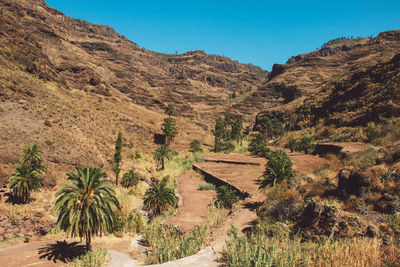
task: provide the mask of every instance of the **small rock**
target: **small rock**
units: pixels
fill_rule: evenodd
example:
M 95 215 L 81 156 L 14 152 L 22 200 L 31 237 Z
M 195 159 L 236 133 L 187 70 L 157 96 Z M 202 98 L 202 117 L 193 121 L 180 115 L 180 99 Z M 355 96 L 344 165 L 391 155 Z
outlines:
M 366 236 L 371 237 L 369 238 L 373 238 L 379 235 L 379 230 L 376 226 L 372 225 L 369 225 L 366 230 Z

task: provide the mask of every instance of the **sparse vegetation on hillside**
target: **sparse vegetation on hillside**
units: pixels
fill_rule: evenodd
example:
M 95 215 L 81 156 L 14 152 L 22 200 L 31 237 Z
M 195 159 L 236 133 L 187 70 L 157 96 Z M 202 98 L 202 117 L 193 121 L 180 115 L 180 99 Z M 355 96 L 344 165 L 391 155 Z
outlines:
M 194 153 L 199 152 L 203 152 L 203 149 L 201 148 L 201 144 L 199 140 L 195 139 L 191 141 L 189 145 L 190 147 L 190 151 Z

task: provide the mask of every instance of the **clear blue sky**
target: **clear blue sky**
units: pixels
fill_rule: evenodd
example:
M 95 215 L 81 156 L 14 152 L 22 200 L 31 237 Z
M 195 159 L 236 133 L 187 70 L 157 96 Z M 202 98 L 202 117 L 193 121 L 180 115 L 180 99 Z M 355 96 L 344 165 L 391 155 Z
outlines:
M 206 53 L 223 55 L 244 63 L 250 63 L 260 66 L 269 71 L 274 63 L 285 63 L 288 58 L 301 53 L 310 52 L 314 50 L 326 41 L 341 36 L 374 36 L 383 31 L 394 29 L 400 29 L 400 0 L 386 1 L 354 0 L 320 1 L 273 1 L 241 0 L 219 1 L 167 0 L 130 1 L 116 0 L 112 1 L 98 0 L 46 0 L 48 4 L 71 17 L 83 19 L 93 23 L 111 26 L 118 32 L 142 47 L 150 50 L 167 53 L 181 53 L 191 50 L 205 50 Z

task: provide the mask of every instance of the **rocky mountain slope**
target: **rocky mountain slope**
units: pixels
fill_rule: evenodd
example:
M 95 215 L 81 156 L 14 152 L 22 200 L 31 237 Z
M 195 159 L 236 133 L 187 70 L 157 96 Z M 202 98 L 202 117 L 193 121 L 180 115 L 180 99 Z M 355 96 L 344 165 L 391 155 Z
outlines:
M 222 56 L 208 55 L 201 51 L 192 51 L 178 55 L 163 54 L 145 50 L 108 27 L 70 18 L 50 7 L 42 0 L 2 0 L 0 4 L 0 144 L 0 176 L 5 177 L 10 170 L 7 166 L 16 162 L 21 149 L 28 143 L 37 143 L 42 149 L 48 162 L 60 169 L 69 169 L 76 164 L 94 164 L 109 167 L 112 160 L 116 135 L 121 130 L 124 136 L 125 157 L 135 150 L 150 152 L 155 148 L 154 135 L 159 133 L 164 115 L 163 108 L 170 103 L 174 104 L 179 112 L 178 125 L 180 132 L 171 148 L 181 151 L 187 150 L 190 140 L 197 138 L 206 146 L 213 146 L 213 138 L 210 131 L 218 115 L 226 111 L 243 115 L 247 125 L 252 125 L 256 116 L 277 116 L 284 120 L 295 118 L 300 126 L 312 125 L 318 122 L 352 125 L 364 124 L 368 121 L 399 114 L 399 61 L 400 47 L 400 31 L 390 31 L 382 33 L 375 38 L 362 38 L 330 41 L 316 51 L 290 58 L 286 64 L 274 66 L 270 73 L 252 65 L 246 65 Z M 235 92 L 236 98 L 230 97 Z
M 145 50 L 108 27 L 70 18 L 50 7 L 44 1 L 30 0 L 13 1 L 5 0 L 0 2 L 0 131 L 2 135 L 0 142 L 0 157 L 3 163 L 15 161 L 24 144 L 37 142 L 52 163 L 64 163 L 70 166 L 77 164 L 105 164 L 112 159 L 114 141 L 119 130 L 123 131 L 128 152 L 134 148 L 149 152 L 154 149 L 153 135 L 160 132 L 161 121 L 164 117 L 163 108 L 170 103 L 175 105 L 180 115 L 177 122 L 181 132 L 173 148 L 187 151 L 189 141 L 197 137 L 210 146 L 212 139 L 210 131 L 217 115 L 229 109 L 229 95 L 234 92 L 248 94 L 255 90 L 267 76 L 267 72 L 255 66 L 243 64 L 222 56 L 208 55 L 201 51 L 193 51 L 178 55 L 161 54 Z
M 313 125 L 318 122 L 340 125 L 364 125 L 369 121 L 376 121 L 380 119 L 398 115 L 399 84 L 400 86 L 398 65 L 400 50 L 400 31 L 386 31 L 373 38 L 362 38 L 343 40 L 336 40 L 325 45 L 320 50 L 290 58 L 285 65 L 274 65 L 267 82 L 249 98 L 249 102 L 254 104 L 263 111 L 257 117 L 265 116 L 272 117 L 277 116 L 285 120 L 289 119 L 294 116 L 299 120 L 299 125 L 304 126 Z M 271 94 L 274 98 L 275 107 L 271 107 Z

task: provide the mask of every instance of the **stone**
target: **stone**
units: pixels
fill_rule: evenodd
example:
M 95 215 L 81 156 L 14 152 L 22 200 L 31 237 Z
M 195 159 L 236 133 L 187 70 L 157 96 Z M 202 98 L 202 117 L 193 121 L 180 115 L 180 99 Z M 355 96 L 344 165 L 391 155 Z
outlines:
M 369 238 L 373 238 L 379 236 L 379 230 L 376 226 L 372 225 L 368 225 L 370 226 L 367 226 L 366 233 L 365 231 L 366 236 L 371 237 Z
M 301 215 L 300 224 L 303 227 L 308 227 L 312 225 L 316 220 L 319 216 L 322 211 L 322 208 L 320 204 L 315 202 L 312 202 L 308 204 Z

